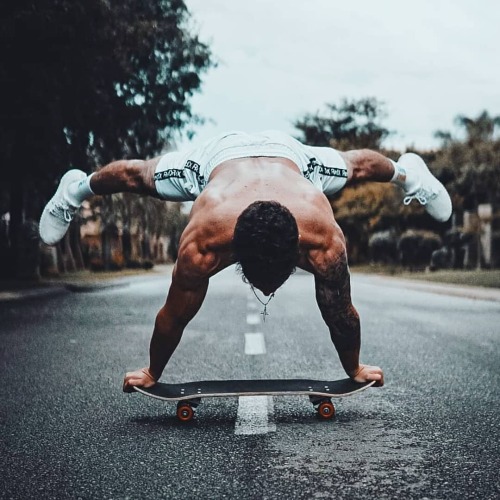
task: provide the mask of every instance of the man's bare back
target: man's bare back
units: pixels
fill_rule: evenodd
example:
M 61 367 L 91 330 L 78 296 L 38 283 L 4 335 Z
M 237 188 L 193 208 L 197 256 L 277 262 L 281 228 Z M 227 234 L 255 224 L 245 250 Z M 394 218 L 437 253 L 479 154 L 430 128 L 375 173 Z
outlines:
M 333 212 L 327 198 L 301 176 L 296 165 L 289 160 L 278 158 L 247 158 L 225 162 L 215 169 L 206 188 L 193 204 L 189 223 L 181 237 L 177 268 L 187 266 L 190 274 L 195 266 L 201 275 L 209 277 L 235 262 L 231 246 L 236 222 L 243 209 L 255 201 L 276 201 L 287 207 L 296 219 L 299 232 L 299 242 L 300 256 L 296 266 L 313 273 L 316 269 L 315 260 L 320 252 L 342 253 L 345 249 L 343 235 L 333 216 Z M 272 292 L 261 290 L 268 295 Z

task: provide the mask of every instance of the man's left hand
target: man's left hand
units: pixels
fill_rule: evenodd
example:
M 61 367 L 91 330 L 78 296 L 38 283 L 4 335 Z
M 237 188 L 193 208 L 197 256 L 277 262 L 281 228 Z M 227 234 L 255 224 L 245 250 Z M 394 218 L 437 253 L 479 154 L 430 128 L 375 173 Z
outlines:
M 360 364 L 358 368 L 350 377 L 355 381 L 361 383 L 373 381 L 376 381 L 375 386 L 384 386 L 384 375 L 382 370 L 380 367 Z

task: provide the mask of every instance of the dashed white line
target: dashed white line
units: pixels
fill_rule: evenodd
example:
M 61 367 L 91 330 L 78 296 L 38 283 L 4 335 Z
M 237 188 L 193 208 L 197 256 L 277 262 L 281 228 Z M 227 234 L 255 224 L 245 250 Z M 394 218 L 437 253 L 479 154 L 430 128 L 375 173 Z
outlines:
M 240 435 L 248 435 L 263 434 L 276 431 L 276 425 L 270 421 L 269 416 L 273 414 L 273 399 L 269 396 L 245 396 L 239 397 L 237 418 L 235 428 L 235 434 Z
M 264 337 L 263 333 L 245 333 L 245 354 L 250 355 L 260 355 L 266 353 L 266 349 Z
M 238 409 L 237 418 L 235 424 L 235 435 L 248 435 L 263 434 L 276 431 L 276 426 L 273 422 L 274 416 L 273 398 L 269 396 L 242 396 L 238 398 Z M 264 334 L 259 332 L 245 333 L 245 354 L 250 355 L 262 355 L 266 353 L 266 348 Z M 252 296 L 248 294 L 247 301 L 247 315 L 246 319 L 247 325 L 254 326 L 261 324 L 261 318 L 259 313 L 255 311 L 259 308 Z
M 256 325 L 260 324 L 260 318 L 259 314 L 253 313 L 248 313 L 246 318 L 248 326 L 249 325 Z

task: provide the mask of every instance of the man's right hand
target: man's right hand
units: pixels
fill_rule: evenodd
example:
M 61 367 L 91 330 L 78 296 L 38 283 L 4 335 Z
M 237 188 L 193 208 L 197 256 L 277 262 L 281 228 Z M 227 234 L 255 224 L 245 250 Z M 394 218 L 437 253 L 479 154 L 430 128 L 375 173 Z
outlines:
M 128 393 L 134 392 L 134 387 L 142 387 L 147 388 L 151 387 L 156 384 L 156 380 L 151 373 L 148 367 L 135 371 L 126 373 L 123 385 L 123 391 Z

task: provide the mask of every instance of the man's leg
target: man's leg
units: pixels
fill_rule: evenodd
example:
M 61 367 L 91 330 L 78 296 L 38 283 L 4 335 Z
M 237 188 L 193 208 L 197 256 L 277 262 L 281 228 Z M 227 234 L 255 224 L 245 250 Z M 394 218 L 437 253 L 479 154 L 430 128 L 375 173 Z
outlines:
M 450 197 L 444 186 L 430 171 L 421 157 L 413 153 L 404 153 L 396 163 L 381 154 L 371 150 L 355 150 L 341 153 L 348 167 L 348 182 L 359 181 L 392 182 L 402 188 L 405 193 L 404 203 L 409 204 L 414 198 L 423 205 L 429 214 L 437 220 L 444 222 L 450 218 L 452 211 L 452 205 Z
M 117 161 L 110 164 L 89 176 L 89 186 L 93 194 L 101 195 L 112 194 L 122 192 L 129 192 L 143 195 L 154 196 L 158 196 L 154 183 L 154 176 L 155 170 L 160 158 L 156 158 L 148 161 L 136 160 L 128 160 Z M 82 189 L 81 195 L 85 196 L 85 189 Z M 78 193 L 78 184 L 74 192 Z
M 64 175 L 54 196 L 45 207 L 40 220 L 39 230 L 42 240 L 49 245 L 54 245 L 63 238 L 76 212 L 84 200 L 96 194 L 101 195 L 128 192 L 152 196 L 158 196 L 154 182 L 154 172 L 160 158 L 156 158 L 148 161 L 134 160 L 124 160 L 113 162 L 94 173 L 88 176 L 83 171 L 77 170 L 71 170 Z

